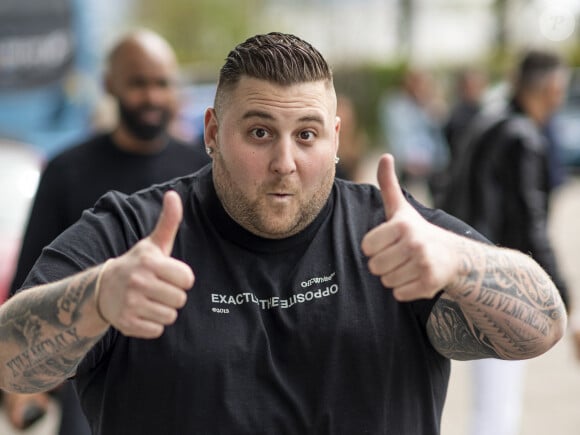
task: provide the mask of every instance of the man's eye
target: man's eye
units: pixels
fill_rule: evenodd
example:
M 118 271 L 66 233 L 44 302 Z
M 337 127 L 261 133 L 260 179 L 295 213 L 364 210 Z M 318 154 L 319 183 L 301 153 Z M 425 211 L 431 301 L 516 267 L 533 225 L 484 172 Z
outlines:
M 172 86 L 172 82 L 170 80 L 164 79 L 158 79 L 155 84 L 159 88 L 165 89 L 170 87 Z
M 314 133 L 311 131 L 310 131 L 306 130 L 308 131 L 303 131 L 299 133 L 299 138 L 302 140 L 310 140 L 314 138 Z
M 146 87 L 146 83 L 147 84 L 145 80 L 141 78 L 133 78 L 135 79 L 131 79 L 128 83 L 129 87 L 133 88 L 134 89 L 140 89 Z
M 265 129 L 261 128 L 257 128 L 252 130 L 252 135 L 257 138 L 263 138 L 267 137 L 268 133 Z

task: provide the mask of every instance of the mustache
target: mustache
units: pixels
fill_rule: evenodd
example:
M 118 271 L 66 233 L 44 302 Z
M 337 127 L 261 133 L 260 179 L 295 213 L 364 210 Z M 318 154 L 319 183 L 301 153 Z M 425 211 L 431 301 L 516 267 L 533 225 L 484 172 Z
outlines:
M 155 105 L 149 104 L 145 104 L 140 106 L 139 106 L 134 109 L 134 112 L 140 113 L 150 111 L 164 112 L 168 110 L 166 108 Z
M 265 183 L 262 187 L 262 190 L 267 193 L 287 193 L 294 194 L 298 192 L 299 188 L 297 184 L 287 179 L 288 178 L 278 177 L 280 179 Z

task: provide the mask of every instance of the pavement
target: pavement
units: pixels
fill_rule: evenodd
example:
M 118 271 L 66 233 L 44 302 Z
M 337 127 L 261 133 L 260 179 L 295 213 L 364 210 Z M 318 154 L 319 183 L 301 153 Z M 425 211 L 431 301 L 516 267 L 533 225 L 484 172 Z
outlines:
M 580 361 L 575 359 L 571 338 L 568 334 L 553 348 L 544 355 L 528 361 L 526 365 L 524 403 L 521 431 L 519 435 L 580 435 Z M 550 219 L 550 233 L 562 272 L 569 284 L 573 299 L 580 305 L 580 255 L 577 251 L 580 247 L 580 175 L 570 178 L 555 196 Z M 467 426 L 469 419 L 471 389 L 469 371 L 469 362 L 454 362 L 452 364 L 452 373 L 442 423 L 442 435 L 467 435 Z M 10 430 L 0 407 L 0 435 L 55 435 L 59 409 L 53 402 L 47 417 L 27 431 L 19 432 Z

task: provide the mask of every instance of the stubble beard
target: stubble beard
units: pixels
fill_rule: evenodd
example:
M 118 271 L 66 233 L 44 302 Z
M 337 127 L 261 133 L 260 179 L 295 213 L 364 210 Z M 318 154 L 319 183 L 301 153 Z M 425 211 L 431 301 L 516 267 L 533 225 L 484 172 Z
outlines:
M 217 195 L 225 210 L 232 219 L 247 230 L 258 236 L 270 239 L 280 239 L 289 237 L 298 233 L 307 227 L 316 217 L 327 202 L 334 179 L 334 165 L 329 168 L 318 189 L 314 189 L 314 194 L 307 198 L 301 198 L 299 203 L 290 210 L 284 206 L 277 207 L 267 203 L 265 192 L 271 191 L 281 187 L 285 190 L 291 189 L 297 193 L 296 188 L 292 189 L 291 183 L 286 181 L 281 177 L 276 181 L 260 186 L 258 198 L 254 200 L 248 197 L 238 186 L 219 151 L 216 149 L 213 156 L 213 179 Z

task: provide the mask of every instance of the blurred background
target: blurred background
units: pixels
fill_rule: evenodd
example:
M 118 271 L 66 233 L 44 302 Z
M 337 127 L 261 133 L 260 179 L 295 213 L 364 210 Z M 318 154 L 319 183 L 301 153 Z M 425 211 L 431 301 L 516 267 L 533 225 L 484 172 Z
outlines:
M 250 35 L 274 30 L 293 33 L 309 41 L 323 53 L 333 67 L 338 90 L 354 99 L 357 116 L 373 146 L 382 146 L 377 110 L 380 97 L 399 83 L 402 71 L 409 66 L 427 68 L 435 75 L 442 105 L 452 97 L 453 73 L 468 66 L 486 70 L 494 82 L 502 82 L 520 51 L 532 47 L 545 47 L 561 52 L 572 66 L 580 66 L 580 33 L 578 22 L 580 3 L 576 0 L 295 0 L 291 2 L 282 0 L 171 0 L 164 2 L 147 0 L 1 0 L 0 8 L 0 134 L 4 137 L 33 145 L 42 153 L 50 155 L 80 138 L 108 116 L 102 105 L 105 98 L 100 79 L 107 50 L 122 33 L 136 27 L 147 26 L 165 36 L 176 50 L 181 64 L 186 109 L 204 111 L 193 106 L 211 103 L 211 93 L 204 92 L 203 85 L 211 86 L 229 49 Z M 575 98 L 580 100 L 580 80 L 577 81 Z M 197 92 L 202 94 L 196 102 Z
M 443 124 L 457 98 L 455 82 L 458 73 L 466 68 L 483 71 L 487 78 L 485 98 L 491 100 L 505 95 L 506 83 L 519 54 L 529 48 L 545 48 L 559 52 L 571 67 L 572 75 L 565 103 L 556 117 L 561 159 L 568 177 L 555 196 L 550 225 L 555 248 L 576 301 L 580 299 L 579 255 L 580 239 L 580 180 L 577 175 L 580 168 L 580 0 L 573 0 L 200 0 L 0 0 L 0 302 L 11 276 L 21 234 L 43 162 L 61 150 L 112 124 L 115 114 L 101 83 L 106 52 L 121 34 L 136 27 L 148 27 L 160 33 L 175 47 L 181 66 L 182 108 L 174 128 L 185 140 L 201 133 L 203 110 L 212 104 L 218 70 L 231 47 L 253 34 L 274 31 L 294 33 L 318 47 L 334 69 L 336 87 L 345 104 L 340 106 L 345 123 L 344 160 L 354 162 L 348 172 L 353 179 L 374 182 L 376 155 L 389 150 L 388 129 L 381 114 L 384 97 L 398 90 L 405 72 L 411 68 L 429 71 L 432 78 L 431 101 L 434 113 Z M 567 336 L 553 351 L 529 364 L 526 374 L 526 393 L 522 435 L 580 435 L 580 369 Z M 467 368 L 461 363 L 455 363 L 443 425 L 443 435 L 465 435 L 470 396 Z M 48 430 L 49 417 L 28 432 Z M 0 410 L 0 434 L 10 433 L 3 425 Z

